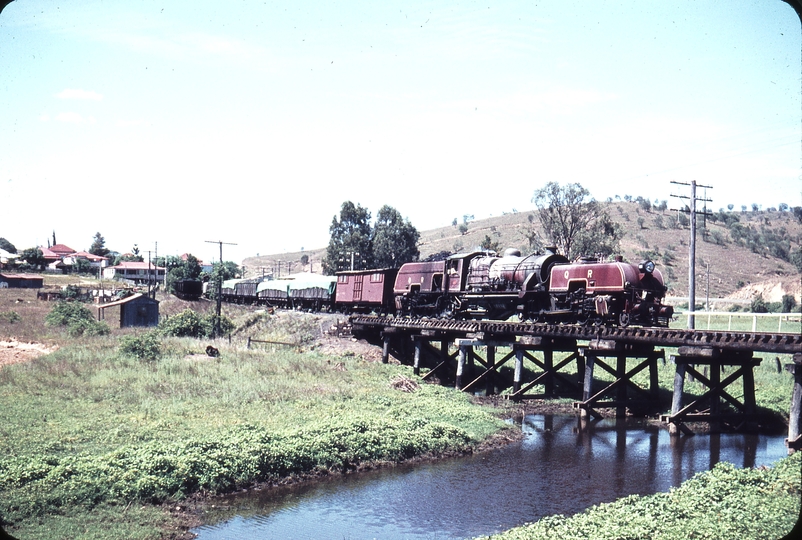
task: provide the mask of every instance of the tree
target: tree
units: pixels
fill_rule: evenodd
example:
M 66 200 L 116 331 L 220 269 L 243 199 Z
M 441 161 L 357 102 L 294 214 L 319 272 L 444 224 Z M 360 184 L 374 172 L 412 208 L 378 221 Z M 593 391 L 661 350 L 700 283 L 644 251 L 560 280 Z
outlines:
M 166 268 L 167 273 L 166 278 L 166 287 L 169 292 L 174 292 L 174 282 L 186 279 L 194 280 L 200 278 L 202 270 L 198 260 L 194 255 L 188 254 L 186 260 L 176 256 L 159 257 L 153 261 L 154 265 Z
M 17 250 L 15 246 L 10 242 L 6 239 L 2 237 L 0 237 L 0 249 L 2 249 L 7 252 L 12 254 L 16 254 Z
M 370 220 L 371 216 L 370 212 L 358 204 L 354 205 L 350 200 L 342 203 L 339 219 L 334 215 L 330 229 L 331 237 L 323 263 L 324 272 L 330 275 L 341 269 L 350 269 L 352 259 L 354 264 L 354 269 L 370 268 L 372 264 L 372 253 Z
M 76 273 L 83 274 L 87 274 L 92 272 L 91 263 L 86 259 L 80 258 L 75 261 L 72 270 Z
M 94 255 L 105 257 L 109 254 L 110 250 L 105 247 L 105 240 L 99 231 L 95 233 L 89 252 Z
M 137 244 L 134 244 L 131 254 L 124 254 L 115 258 L 114 265 L 117 265 L 121 262 L 144 262 L 144 258 L 141 254 Z
M 493 251 L 497 253 L 499 252 L 501 248 L 499 242 L 491 239 L 489 235 L 485 235 L 485 239 L 481 242 L 480 246 L 482 250 Z
M 42 250 L 37 247 L 32 248 L 28 248 L 24 250 L 21 255 L 21 259 L 31 266 L 36 267 L 43 268 L 46 262 Z
M 405 263 L 417 260 L 419 256 L 417 245 L 420 235 L 416 228 L 394 208 L 385 204 L 378 212 L 372 234 L 373 262 L 377 268 L 395 268 Z
M 577 183 L 561 186 L 555 182 L 549 182 L 543 188 L 536 190 L 532 199 L 538 210 L 539 219 L 545 236 L 548 242 L 556 246 L 559 251 L 570 258 L 595 254 L 606 256 L 618 250 L 620 239 L 623 235 L 623 229 L 609 217 L 595 200 L 591 198 L 589 191 Z M 530 236 L 530 244 L 545 244 L 537 231 L 533 230 Z

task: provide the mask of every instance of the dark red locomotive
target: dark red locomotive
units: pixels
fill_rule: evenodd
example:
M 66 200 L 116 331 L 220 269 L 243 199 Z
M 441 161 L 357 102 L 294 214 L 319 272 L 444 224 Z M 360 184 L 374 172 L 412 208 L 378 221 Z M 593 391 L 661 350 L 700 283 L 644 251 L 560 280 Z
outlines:
M 394 288 L 396 311 L 400 315 L 445 317 L 460 319 L 490 319 L 503 320 L 517 314 L 523 320 L 558 322 L 654 326 L 667 326 L 674 311 L 661 303 L 666 291 L 661 275 L 650 260 L 637 265 L 619 261 L 607 263 L 589 259 L 573 264 L 550 248 L 546 253 L 522 257 L 518 250 L 508 249 L 501 258 L 490 252 L 476 252 L 452 256 L 444 261 L 408 263 L 399 269 Z

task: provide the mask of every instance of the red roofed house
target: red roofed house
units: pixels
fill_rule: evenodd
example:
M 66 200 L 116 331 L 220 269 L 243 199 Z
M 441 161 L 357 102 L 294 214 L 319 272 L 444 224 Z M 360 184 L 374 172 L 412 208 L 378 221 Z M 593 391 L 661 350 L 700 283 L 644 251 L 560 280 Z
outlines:
M 51 247 L 40 246 L 39 249 L 42 251 L 47 267 L 53 270 L 63 270 L 62 258 L 74 254 L 75 250 L 63 244 L 57 244 Z
M 47 267 L 52 270 L 66 273 L 70 272 L 78 259 L 84 259 L 89 261 L 91 267 L 95 269 L 104 268 L 108 265 L 108 258 L 95 255 L 85 251 L 77 252 L 71 248 L 63 244 L 57 244 L 51 247 L 40 247 L 46 262 Z

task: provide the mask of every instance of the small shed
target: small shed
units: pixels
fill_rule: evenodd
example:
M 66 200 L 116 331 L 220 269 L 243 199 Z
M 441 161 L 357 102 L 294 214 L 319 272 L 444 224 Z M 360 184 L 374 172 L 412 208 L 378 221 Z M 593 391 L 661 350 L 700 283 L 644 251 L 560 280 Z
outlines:
M 131 296 L 115 302 L 97 306 L 97 320 L 119 321 L 119 328 L 130 327 L 143 327 L 156 326 L 159 321 L 159 302 L 142 293 L 138 293 Z M 115 326 L 116 322 L 111 324 Z
M 35 274 L 20 274 L 0 273 L 0 288 L 43 288 L 43 277 Z

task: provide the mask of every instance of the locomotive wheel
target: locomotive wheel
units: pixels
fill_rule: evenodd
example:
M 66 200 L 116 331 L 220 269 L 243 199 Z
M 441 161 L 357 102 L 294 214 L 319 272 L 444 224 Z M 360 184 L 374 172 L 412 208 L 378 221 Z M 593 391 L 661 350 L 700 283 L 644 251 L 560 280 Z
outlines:
M 630 314 L 625 312 L 621 312 L 618 317 L 618 323 L 620 327 L 626 327 L 630 324 L 631 320 L 630 318 Z

